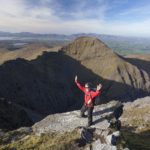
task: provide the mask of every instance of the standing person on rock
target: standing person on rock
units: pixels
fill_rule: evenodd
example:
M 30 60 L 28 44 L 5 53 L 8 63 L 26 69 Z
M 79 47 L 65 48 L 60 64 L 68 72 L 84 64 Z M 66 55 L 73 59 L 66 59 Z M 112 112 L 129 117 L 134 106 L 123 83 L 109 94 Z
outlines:
M 94 103 L 93 105 L 94 99 L 95 97 L 100 95 L 102 87 L 102 84 L 98 84 L 96 90 L 96 91 L 91 90 L 91 85 L 90 83 L 86 83 L 85 86 L 83 86 L 79 83 L 78 78 L 79 77 L 75 76 L 75 82 L 79 89 L 85 93 L 84 98 L 84 104 L 81 109 L 81 117 L 85 117 L 85 111 L 88 111 L 88 126 L 91 126 L 93 122 L 92 123 L 93 119 L 92 121 L 92 115 L 94 107 Z

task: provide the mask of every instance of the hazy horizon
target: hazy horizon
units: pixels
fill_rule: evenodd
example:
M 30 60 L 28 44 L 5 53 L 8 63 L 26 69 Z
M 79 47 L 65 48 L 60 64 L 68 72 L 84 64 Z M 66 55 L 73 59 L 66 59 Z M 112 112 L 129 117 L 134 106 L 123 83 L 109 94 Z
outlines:
M 44 0 L 46 1 L 38 0 L 39 1 L 31 0 L 0 0 L 1 5 L 0 12 L 0 31 L 16 33 L 21 32 L 28 32 L 44 34 L 64 34 L 66 35 L 82 33 L 92 33 L 109 35 L 139 37 L 150 37 L 150 21 L 149 17 L 150 13 L 150 1 L 146 0 L 128 1 L 130 0 L 92 0 L 94 1 L 88 0 Z
M 23 31 L 18 32 L 4 31 L 0 31 L 0 32 L 14 34 L 28 33 L 31 34 L 29 33 L 33 34 L 37 34 L 38 36 L 38 34 L 43 35 L 61 35 L 68 36 L 77 35 L 81 35 L 82 37 L 82 34 L 85 34 L 85 36 L 91 35 L 90 36 L 93 34 L 94 38 L 95 37 L 97 36 L 94 36 L 94 34 L 98 36 L 109 36 L 107 37 L 111 36 L 109 37 L 113 36 L 115 37 L 130 38 L 134 38 L 149 39 L 150 37 L 150 36 L 140 36 L 136 35 L 138 36 L 134 35 L 121 35 L 117 34 L 119 35 L 111 34 L 107 34 L 103 33 L 105 34 L 98 33 L 87 33 L 89 32 L 85 33 L 74 33 L 66 34 L 47 32 L 48 33 L 42 32 L 37 32 Z M 2 36 L 0 35 L 3 39 L 4 36 Z

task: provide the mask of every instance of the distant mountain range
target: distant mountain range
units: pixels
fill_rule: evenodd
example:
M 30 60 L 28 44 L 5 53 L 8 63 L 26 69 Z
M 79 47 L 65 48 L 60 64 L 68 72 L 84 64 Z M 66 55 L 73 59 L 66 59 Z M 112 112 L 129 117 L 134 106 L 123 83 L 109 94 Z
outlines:
M 100 34 L 90 33 L 83 33 L 67 35 L 61 34 L 40 34 L 28 32 L 13 33 L 7 32 L 1 32 L 0 30 L 0 39 L 6 38 L 7 39 L 8 37 L 12 39 L 10 40 L 26 40 L 30 41 L 31 40 L 50 41 L 72 41 L 77 38 L 83 36 L 90 36 L 95 37 L 100 39 L 111 48 L 116 52 L 126 55 L 126 54 L 143 53 L 150 53 L 150 38 L 136 37 L 128 37 L 109 35 Z

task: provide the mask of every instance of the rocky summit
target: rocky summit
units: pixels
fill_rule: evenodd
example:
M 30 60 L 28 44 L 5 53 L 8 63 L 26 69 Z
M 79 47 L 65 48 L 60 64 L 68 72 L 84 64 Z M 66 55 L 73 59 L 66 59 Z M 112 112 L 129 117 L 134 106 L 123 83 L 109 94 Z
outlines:
M 73 111 L 59 114 L 50 115 L 45 118 L 41 121 L 37 123 L 33 126 L 33 131 L 40 134 L 42 133 L 51 132 L 56 132 L 61 133 L 69 131 L 69 132 L 73 131 L 76 127 L 86 127 L 87 125 L 87 117 L 83 118 L 80 117 L 80 112 L 78 109 L 77 111 Z M 94 127 L 98 129 L 105 130 L 109 127 L 109 124 L 107 120 L 106 121 L 106 116 L 112 114 L 114 109 L 118 103 L 117 101 L 113 101 L 109 103 L 110 104 L 100 106 L 96 106 L 93 113 L 93 118 L 94 120 L 92 128 L 93 127 Z
M 128 59 L 126 59 L 122 56 L 118 55 L 118 54 L 113 52 L 110 48 L 101 41 L 99 39 L 88 37 L 82 37 L 75 40 L 75 41 L 64 47 L 61 49 L 65 52 L 64 53 L 72 57 L 78 61 L 84 66 L 90 70 L 96 75 L 98 76 L 96 80 L 92 79 L 91 82 L 94 80 L 95 82 L 99 80 L 100 81 L 104 84 L 105 95 L 105 99 L 117 99 L 125 101 L 125 100 L 134 99 L 137 97 L 141 97 L 141 96 L 146 94 L 147 95 L 150 91 L 150 81 L 149 72 L 143 69 L 142 65 L 141 63 L 141 67 L 136 65 L 135 63 L 131 63 Z M 148 64 L 150 60 L 148 61 L 147 62 L 147 67 L 148 69 Z
M 120 123 L 120 127 L 112 126 L 112 122 L 114 119 L 114 111 L 122 104 L 118 101 L 112 101 L 106 104 L 96 106 L 94 110 L 93 115 L 94 122 L 92 126 L 87 127 L 87 118 L 83 118 L 79 117 L 79 111 L 73 111 L 65 113 L 60 113 L 48 116 L 39 122 L 35 123 L 32 127 L 21 128 L 13 131 L 8 132 L 0 131 L 0 150 L 11 149 L 15 149 L 20 150 L 24 149 L 55 150 L 67 150 L 65 149 L 74 150 L 130 150 L 148 150 L 150 147 L 149 139 L 150 137 L 150 116 L 149 118 L 150 110 L 150 97 L 146 97 L 141 99 L 138 99 L 131 103 L 123 103 L 123 114 L 119 119 Z

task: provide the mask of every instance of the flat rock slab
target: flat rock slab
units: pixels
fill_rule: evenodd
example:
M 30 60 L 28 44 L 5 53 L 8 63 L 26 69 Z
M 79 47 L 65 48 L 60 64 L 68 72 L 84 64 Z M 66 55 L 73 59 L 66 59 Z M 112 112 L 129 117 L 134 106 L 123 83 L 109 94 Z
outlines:
M 66 132 L 70 132 L 74 130 L 75 128 L 80 127 L 86 127 L 87 125 L 88 119 L 86 118 L 81 118 L 80 115 L 80 111 L 78 110 L 76 111 L 75 111 L 64 113 L 60 113 L 47 116 L 47 117 L 39 122 L 38 122 L 32 126 L 33 131 L 36 133 L 40 133 L 55 132 L 63 133 Z M 108 122 L 105 118 L 105 117 L 113 112 L 112 106 L 117 104 L 115 103 L 110 103 L 109 105 L 105 106 L 104 105 L 96 106 L 95 107 L 93 114 L 93 119 L 94 125 L 90 126 L 94 128 L 98 128 L 104 130 L 105 130 L 109 127 L 109 123 Z

